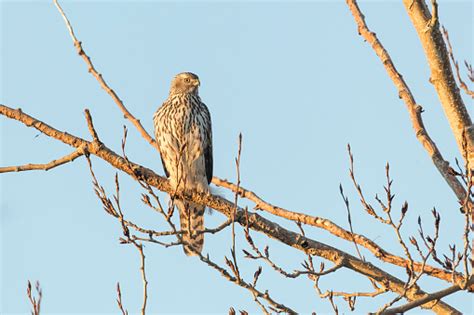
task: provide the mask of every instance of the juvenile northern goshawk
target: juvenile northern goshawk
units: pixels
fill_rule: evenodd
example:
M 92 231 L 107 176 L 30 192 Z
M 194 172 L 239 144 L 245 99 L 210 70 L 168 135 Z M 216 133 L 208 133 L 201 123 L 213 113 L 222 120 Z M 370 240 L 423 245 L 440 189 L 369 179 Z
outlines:
M 195 190 L 208 193 L 213 171 L 212 140 L 211 121 L 210 114 L 207 107 L 201 100 L 198 94 L 198 88 L 200 84 L 198 76 L 192 73 L 186 72 L 176 75 L 172 81 L 169 95 L 167 99 L 154 115 L 154 128 L 156 140 L 159 148 L 164 170 L 172 186 L 176 191 Z M 204 239 L 204 233 L 195 233 L 204 229 L 204 213 L 205 207 L 191 202 L 180 200 L 175 200 L 175 204 L 179 210 L 180 222 L 183 240 L 188 245 L 184 245 L 184 250 L 187 255 L 192 255 L 196 252 L 200 253 L 203 247 Z

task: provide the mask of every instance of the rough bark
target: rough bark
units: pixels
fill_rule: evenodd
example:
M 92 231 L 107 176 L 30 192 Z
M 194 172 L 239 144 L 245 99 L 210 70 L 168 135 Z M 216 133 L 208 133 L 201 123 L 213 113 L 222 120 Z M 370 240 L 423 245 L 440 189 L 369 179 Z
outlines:
M 459 149 L 463 156 L 463 136 L 466 132 L 468 151 L 468 161 L 471 168 L 474 167 L 474 132 L 470 116 L 466 108 L 455 80 L 453 72 L 450 64 L 448 51 L 441 32 L 439 26 L 436 1 L 432 1 L 434 7 L 431 14 L 424 0 L 402 0 L 410 19 L 418 35 L 431 71 L 430 81 L 434 87 L 454 135 Z

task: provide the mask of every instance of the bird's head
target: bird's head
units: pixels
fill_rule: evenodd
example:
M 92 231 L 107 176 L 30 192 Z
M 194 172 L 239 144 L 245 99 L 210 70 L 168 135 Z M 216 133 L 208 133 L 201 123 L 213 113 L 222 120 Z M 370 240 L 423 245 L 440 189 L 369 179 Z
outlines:
M 196 74 L 189 72 L 184 72 L 175 76 L 171 83 L 170 94 L 181 94 L 185 93 L 194 94 L 198 95 L 198 88 L 200 84 L 199 78 Z

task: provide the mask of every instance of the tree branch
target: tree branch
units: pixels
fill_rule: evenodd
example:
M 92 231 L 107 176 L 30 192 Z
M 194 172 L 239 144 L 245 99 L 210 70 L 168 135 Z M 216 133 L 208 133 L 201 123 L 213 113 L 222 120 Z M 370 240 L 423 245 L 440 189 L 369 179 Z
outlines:
M 121 290 L 119 282 L 117 282 L 117 301 L 116 299 L 119 308 L 122 314 L 123 315 L 128 315 L 128 311 L 124 309 L 122 302 L 121 294 Z
M 385 311 L 381 313 L 387 315 L 392 314 L 402 314 L 412 309 L 423 305 L 424 304 L 435 301 L 435 303 L 444 297 L 452 294 L 463 289 L 460 285 L 454 285 L 447 288 L 430 294 L 420 299 L 407 303 L 403 305 L 385 310 Z M 466 283 L 471 286 L 474 282 L 474 277 L 470 277 L 472 278 Z
M 101 74 L 96 70 L 89 56 L 85 52 L 82 46 L 82 44 L 77 38 L 71 25 L 71 24 L 57 0 L 54 0 L 54 3 L 65 22 L 71 37 L 79 55 L 83 58 L 88 67 L 88 71 L 94 76 L 99 83 L 102 88 L 108 93 L 127 119 L 133 124 L 140 133 L 145 140 L 158 150 L 158 146 L 154 139 L 149 135 L 142 125 L 139 119 L 135 118 L 128 110 L 123 103 L 114 90 L 110 88 L 103 78 Z
M 470 165 L 474 165 L 474 131 L 472 127 L 472 121 L 460 95 L 460 91 L 455 81 L 450 63 L 447 49 L 441 33 L 439 29 L 439 23 L 430 23 L 437 15 L 437 5 L 435 0 L 432 0 L 433 6 L 433 17 L 431 14 L 424 0 L 403 0 L 407 13 L 419 37 L 427 59 L 431 72 L 430 82 L 433 84 L 457 142 L 459 150 L 462 153 L 463 134 L 466 130 L 468 134 L 468 145 Z
M 34 315 L 40 315 L 41 306 L 42 298 L 42 290 L 39 281 L 36 281 L 35 287 L 36 291 L 37 299 L 32 292 L 32 288 L 31 283 L 32 282 L 28 281 L 27 290 L 27 295 L 33 309 L 32 308 L 31 314 Z
M 466 192 L 460 181 L 454 176 L 448 163 L 444 158 L 434 142 L 430 137 L 424 125 L 421 115 L 423 111 L 422 107 L 417 104 L 409 88 L 401 75 L 397 70 L 390 56 L 374 33 L 369 30 L 366 24 L 364 16 L 360 10 L 355 0 L 346 0 L 348 6 L 358 26 L 359 33 L 372 47 L 374 51 L 380 59 L 384 66 L 389 76 L 398 90 L 399 96 L 405 103 L 408 110 L 413 127 L 417 138 L 423 146 L 431 158 L 434 164 L 455 194 L 459 201 L 465 201 Z M 404 0 L 404 3 L 413 2 L 412 0 Z M 470 127 L 470 119 L 466 112 L 467 117 L 469 124 Z
M 264 218 L 255 213 L 248 212 L 248 222 L 243 209 L 237 208 L 236 221 L 244 227 L 248 224 L 249 228 L 262 233 L 285 244 L 308 254 L 321 257 L 336 263 L 344 259 L 344 267 L 370 278 L 381 284 L 386 285 L 388 289 L 399 294 L 405 293 L 405 283 L 368 262 L 363 261 L 342 251 L 320 242 L 315 241 L 285 229 L 279 225 Z M 33 127 L 45 134 L 62 142 L 75 147 L 85 146 L 88 152 L 102 159 L 111 165 L 135 178 L 139 178 L 149 185 L 169 194 L 174 194 L 175 190 L 171 188 L 168 181 L 147 168 L 134 163 L 118 155 L 104 145 L 99 145 L 94 142 L 90 142 L 83 139 L 58 130 L 24 113 L 20 110 L 15 110 L 0 104 L 0 114 L 23 123 L 27 126 Z M 230 218 L 234 214 L 235 207 L 234 203 L 220 197 L 194 191 L 176 194 L 177 198 L 190 201 L 213 208 Z M 427 294 L 415 286 L 406 293 L 407 300 L 416 300 Z M 432 307 L 435 312 L 449 311 L 457 314 L 459 312 L 444 302 L 440 302 Z
M 360 234 L 353 234 L 327 219 L 319 217 L 313 216 L 298 212 L 294 212 L 271 204 L 260 198 L 253 192 L 240 186 L 238 190 L 240 196 L 249 200 L 256 204 L 255 209 L 263 210 L 269 213 L 286 219 L 292 221 L 297 222 L 323 229 L 336 236 L 350 242 L 355 242 L 359 245 L 369 250 L 376 257 L 382 261 L 396 265 L 405 268 L 410 265 L 410 261 L 399 256 L 393 254 L 385 250 L 372 240 Z M 425 273 L 451 283 L 453 279 L 453 273 L 452 273 L 429 265 L 425 265 Z M 215 185 L 229 189 L 234 192 L 238 191 L 236 185 L 224 179 L 213 177 L 213 182 Z M 456 282 L 462 281 L 464 279 L 461 273 L 454 273 L 454 277 Z M 414 267 L 415 271 L 420 272 L 423 264 L 419 262 L 414 262 Z M 474 290 L 474 286 L 470 287 Z
M 445 41 L 448 47 L 448 51 L 451 62 L 454 66 L 456 71 L 456 76 L 459 82 L 460 87 L 462 88 L 467 95 L 471 96 L 471 98 L 474 98 L 474 91 L 470 90 L 465 82 L 462 80 L 460 72 L 459 65 L 454 56 L 453 49 L 449 38 L 449 34 L 446 28 L 443 25 L 442 30 Z
M 84 155 L 84 147 L 78 147 L 74 152 L 45 164 L 29 164 L 17 166 L 0 167 L 0 173 L 15 172 L 27 171 L 32 170 L 42 170 L 47 171 L 58 166 L 74 161 L 77 158 Z
M 140 123 L 128 110 L 116 94 L 105 82 L 95 69 L 90 59 L 83 49 L 80 42 L 75 35 L 72 27 L 67 17 L 58 2 L 55 0 L 54 1 L 59 11 L 65 22 L 75 46 L 77 47 L 79 55 L 84 59 L 89 68 L 89 70 L 113 99 L 127 119 L 131 121 L 143 137 L 151 144 L 157 148 L 155 141 L 153 140 Z M 462 192 L 463 190 L 462 186 L 455 177 L 451 175 L 448 182 L 453 184 L 456 188 L 455 192 L 457 191 Z M 442 165 L 446 175 L 449 176 L 449 164 L 443 160 L 441 155 L 433 142 L 433 146 L 439 154 L 441 160 L 439 164 Z M 339 236 L 344 235 L 350 237 L 352 240 L 352 234 L 344 230 L 331 222 L 324 222 L 327 223 L 331 223 L 334 228 L 332 231 L 338 230 L 338 232 L 344 231 L 346 233 L 332 234 Z M 360 236 L 361 240 L 373 248 L 374 247 L 369 245 L 374 245 L 379 248 L 376 252 L 379 253 L 387 253 L 371 241 L 369 242 L 364 236 Z M 404 266 L 406 263 L 401 257 L 400 259 L 393 260 L 398 262 L 400 266 Z M 445 274 L 445 279 L 451 278 L 451 275 L 446 275 L 445 271 L 439 270 L 439 274 Z M 213 181 L 215 184 L 222 183 L 222 180 L 214 177 Z M 419 125 L 424 129 L 420 114 L 418 112 L 420 122 Z M 426 137 L 431 141 L 425 130 Z M 385 256 L 375 255 L 380 258 Z M 389 256 L 396 257 L 396 256 L 389 254 Z M 411 95 L 408 88 L 407 89 L 408 93 Z M 465 194 L 460 194 L 464 198 Z M 236 189 L 234 192 L 238 191 L 240 189 Z M 457 181 L 459 185 L 455 185 Z M 371 242 L 374 244 L 369 244 Z

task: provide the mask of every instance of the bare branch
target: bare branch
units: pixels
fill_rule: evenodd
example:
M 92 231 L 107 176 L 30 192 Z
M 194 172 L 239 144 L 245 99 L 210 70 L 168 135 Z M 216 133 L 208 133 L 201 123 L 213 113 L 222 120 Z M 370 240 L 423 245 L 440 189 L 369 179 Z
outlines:
M 468 77 L 470 80 L 470 81 L 474 83 L 474 70 L 471 64 L 469 64 L 465 59 L 464 63 L 467 69 L 468 73 Z
M 34 170 L 42 170 L 47 171 L 58 166 L 74 161 L 77 158 L 85 154 L 84 147 L 80 147 L 71 153 L 58 159 L 57 159 L 45 164 L 29 164 L 17 166 L 0 167 L 0 173 L 15 172 L 27 171 Z
M 223 277 L 232 282 L 250 291 L 255 299 L 260 298 L 265 300 L 276 309 L 283 311 L 289 314 L 298 314 L 290 308 L 282 304 L 277 302 L 269 295 L 268 291 L 262 292 L 258 290 L 255 286 L 244 281 L 243 279 L 234 277 L 227 272 L 227 270 L 210 260 L 209 255 L 205 256 L 198 252 L 196 254 L 198 255 L 201 261 L 214 269 L 220 273 Z
M 471 98 L 474 98 L 474 91 L 470 90 L 468 86 L 466 84 L 462 79 L 460 73 L 459 65 L 454 56 L 454 55 L 451 43 L 449 38 L 449 34 L 446 28 L 443 25 L 442 29 L 445 41 L 448 47 L 448 51 L 451 62 L 454 66 L 456 71 L 456 75 L 459 82 L 460 87 L 462 88 L 467 95 L 471 96 Z
M 355 188 L 359 196 L 360 200 L 361 203 L 367 213 L 377 220 L 384 224 L 389 224 L 389 221 L 383 218 L 377 214 L 375 210 L 370 203 L 367 202 L 365 198 L 363 193 L 362 188 L 358 183 L 355 176 L 354 160 L 350 145 L 348 145 L 347 148 L 349 156 L 350 161 L 350 165 L 349 174 Z M 385 211 L 387 211 L 386 206 L 382 204 L 384 212 Z
M 462 208 L 464 212 L 465 220 L 465 224 L 463 234 L 464 248 L 463 257 L 464 267 L 464 271 L 466 282 L 462 289 L 464 289 L 470 276 L 468 260 L 470 260 L 472 267 L 472 259 L 473 258 L 469 259 L 469 238 L 470 230 L 474 229 L 472 225 L 472 221 L 474 220 L 474 212 L 472 208 L 468 206 L 469 199 L 471 195 L 472 191 L 473 184 L 473 170 L 470 161 L 467 157 L 469 153 L 468 150 L 467 137 L 465 131 L 463 134 L 463 152 L 465 160 L 465 176 L 467 184 L 467 190 L 465 199 L 462 204 Z M 471 258 L 473 254 L 474 246 L 471 250 Z
M 263 260 L 269 265 L 277 272 L 288 278 L 296 278 L 302 275 L 317 277 L 329 274 L 338 270 L 344 266 L 344 257 L 339 261 L 336 262 L 333 267 L 326 270 L 322 270 L 321 272 L 315 272 L 311 266 L 305 261 L 302 265 L 306 270 L 302 271 L 300 270 L 296 270 L 290 273 L 286 271 L 275 263 L 272 259 L 270 259 L 269 247 L 267 245 L 264 249 L 264 253 L 257 247 L 250 234 L 247 220 L 247 224 L 245 227 L 245 238 L 255 254 L 256 255 L 251 254 L 247 251 L 243 250 L 244 255 L 245 258 L 257 260 Z M 245 214 L 248 215 L 248 212 Z
M 262 233 L 283 243 L 311 255 L 319 256 L 334 262 L 345 256 L 347 263 L 343 266 L 375 280 L 379 283 L 388 283 L 387 287 L 394 292 L 403 293 L 405 283 L 367 262 L 362 261 L 342 251 L 322 243 L 310 239 L 288 230 L 254 213 L 248 212 L 248 227 Z M 104 145 L 99 146 L 96 144 L 57 130 L 19 111 L 0 105 L 0 114 L 19 121 L 28 126 L 32 126 L 47 135 L 72 146 L 86 145 L 89 153 L 97 156 L 109 163 L 115 168 L 122 171 L 136 179 L 138 173 L 140 178 L 148 184 L 171 195 L 174 191 L 165 178 L 159 176 L 149 169 L 126 160 L 112 151 Z M 226 199 L 206 193 L 201 193 L 196 191 L 190 192 L 185 191 L 176 195 L 177 198 L 190 201 L 213 208 L 230 218 L 234 211 L 235 205 Z M 425 293 L 417 288 L 407 292 L 407 299 L 412 300 L 422 297 Z M 243 226 L 247 224 L 243 209 L 239 208 L 236 215 L 236 221 Z M 441 302 L 434 306 L 434 310 L 455 311 L 452 307 Z
M 121 294 L 121 290 L 120 285 L 117 281 L 117 303 L 119 308 L 122 313 L 122 315 L 128 315 L 128 311 L 124 309 L 122 302 Z
M 237 186 L 226 180 L 214 177 L 212 182 L 218 186 L 228 188 L 234 192 L 238 191 L 240 196 L 248 199 L 252 201 L 256 204 L 255 209 L 259 209 L 294 222 L 298 222 L 323 229 L 338 237 L 351 242 L 355 241 L 359 245 L 369 250 L 376 257 L 382 261 L 396 265 L 405 268 L 410 265 L 410 261 L 399 256 L 397 256 L 385 250 L 373 241 L 363 235 L 352 233 L 344 229 L 333 222 L 327 219 L 319 217 L 307 215 L 299 212 L 295 212 L 270 204 L 259 197 L 253 192 L 242 187 L 237 190 Z M 425 269 L 425 273 L 451 283 L 453 276 L 458 283 L 464 279 L 461 273 L 452 273 L 426 264 Z M 415 271 L 421 271 L 422 264 L 414 261 L 414 267 Z
M 358 247 L 357 243 L 354 238 L 354 233 L 352 223 L 351 214 L 350 209 L 349 200 L 344 194 L 344 192 L 342 184 L 339 185 L 340 190 L 340 194 L 343 199 L 347 212 L 347 218 L 349 225 L 352 239 L 352 243 L 353 242 L 359 258 L 362 259 L 364 259 Z
M 148 295 L 147 293 L 148 283 L 145 270 L 145 256 L 143 252 L 143 244 L 139 243 L 133 241 L 134 246 L 136 247 L 139 252 L 140 256 L 140 270 L 142 279 L 143 287 L 142 285 L 143 291 L 143 300 L 142 304 L 141 313 L 143 315 L 145 315 L 146 308 Z
M 412 309 L 434 301 L 432 304 L 436 303 L 444 297 L 452 294 L 461 290 L 462 290 L 461 285 L 454 285 L 450 287 L 430 294 L 429 294 L 424 297 L 397 307 L 391 308 L 386 310 L 381 314 L 402 314 Z M 468 281 L 468 285 L 474 284 L 474 277 L 470 277 L 472 278 Z
M 296 314 L 293 310 L 271 298 L 268 291 L 262 292 L 256 288 L 256 283 L 258 279 L 258 275 L 255 276 L 254 283 L 252 284 L 246 282 L 240 277 L 240 273 L 236 261 L 234 248 L 232 252 L 234 259 L 234 263 L 225 257 L 226 264 L 230 267 L 235 277 L 229 274 L 227 270 L 209 259 L 209 255 L 203 256 L 198 250 L 193 253 L 198 256 L 201 261 L 219 272 L 228 280 L 250 291 L 255 301 L 262 309 L 262 311 L 267 312 L 266 308 L 259 300 L 259 298 L 266 300 L 271 306 L 277 310 L 286 312 L 292 314 Z M 150 234 L 149 239 L 143 239 L 133 236 L 129 237 L 133 240 L 141 240 L 156 243 L 166 247 L 183 244 L 188 245 L 183 240 L 181 236 L 182 233 L 178 233 L 175 226 L 170 219 L 171 218 L 164 210 L 161 206 L 158 198 L 149 184 L 143 180 L 134 173 L 133 176 L 148 193 L 154 198 L 158 205 L 158 208 L 152 205 L 148 198 L 144 198 L 146 204 L 161 214 L 166 220 L 168 224 L 178 239 L 178 242 L 167 244 L 154 240 Z M 221 230 L 235 221 L 235 214 L 238 209 L 236 203 L 233 208 L 233 212 L 228 215 L 229 219 L 225 222 L 215 229 L 209 230 L 212 233 Z M 125 155 L 125 149 L 124 151 L 126 137 L 125 136 L 122 147 L 125 159 L 130 165 L 132 164 Z M 205 233 L 207 229 L 198 232 Z M 120 218 L 123 223 L 123 215 Z M 132 169 L 133 169 L 133 166 L 128 166 Z M 120 207 L 119 212 L 121 215 Z M 184 231 L 186 234 L 188 231 Z
M 79 55 L 83 58 L 88 67 L 88 71 L 94 76 L 99 83 L 102 88 L 108 93 L 127 119 L 134 125 L 144 139 L 159 151 L 158 146 L 154 139 L 147 132 L 142 125 L 139 119 L 135 118 L 128 110 L 124 105 L 122 101 L 118 96 L 114 90 L 110 88 L 103 78 L 101 74 L 96 70 L 89 56 L 85 52 L 80 41 L 76 37 L 73 29 L 70 22 L 67 17 L 57 0 L 53 0 L 59 12 L 63 18 L 65 22 L 71 37 Z
M 107 196 L 103 187 L 99 184 L 92 167 L 92 164 L 89 156 L 86 156 L 88 163 L 91 175 L 93 179 L 93 183 L 96 194 L 101 201 L 107 213 L 108 213 L 119 219 L 122 227 L 123 233 L 126 239 L 121 239 L 121 243 L 126 244 L 133 244 L 140 254 L 140 270 L 143 286 L 143 299 L 141 311 L 141 315 L 145 315 L 148 296 L 147 292 L 148 284 L 145 268 L 145 256 L 143 250 L 143 244 L 137 242 L 135 237 L 131 236 L 128 228 L 124 221 L 124 216 L 120 204 L 120 189 L 118 175 L 115 176 L 116 193 L 114 199 L 116 206 L 115 207 Z M 95 132 L 91 123 L 90 125 L 91 129 Z M 96 134 L 94 138 L 98 139 Z M 119 306 L 121 306 L 121 302 L 120 300 Z M 120 297 L 120 290 L 119 293 L 119 298 Z
M 42 292 L 39 281 L 36 281 L 35 286 L 37 297 L 35 297 L 31 290 L 32 288 L 30 281 L 28 281 L 27 290 L 27 295 L 31 304 L 32 308 L 33 308 L 31 312 L 32 315 L 40 315 L 41 304 L 42 296 Z
M 423 110 L 421 106 L 417 104 L 409 88 L 401 75 L 397 70 L 390 56 L 374 33 L 369 30 L 365 22 L 365 19 L 355 0 L 346 0 L 350 10 L 358 26 L 359 33 L 372 47 L 374 51 L 380 59 L 384 66 L 389 76 L 397 88 L 399 93 L 399 97 L 404 101 L 408 110 L 410 117 L 416 136 L 427 152 L 440 173 L 453 191 L 459 200 L 463 200 L 465 196 L 465 189 L 455 176 L 452 173 L 448 162 L 443 157 L 435 143 L 430 137 L 424 125 L 421 115 Z M 403 0 L 405 4 L 412 1 Z
M 387 292 L 387 288 L 378 288 L 376 291 L 372 292 L 355 292 L 351 293 L 345 292 L 327 291 L 327 292 L 321 295 L 322 298 L 331 296 L 329 295 L 336 296 L 340 296 L 345 298 L 360 297 L 375 297 L 379 295 Z
M 338 315 L 339 313 L 338 308 L 333 299 L 334 296 L 332 291 L 330 291 L 328 295 L 328 298 L 333 309 L 335 314 Z
M 233 260 L 233 264 L 236 276 L 240 279 L 240 274 L 239 270 L 236 256 L 235 227 L 235 220 L 238 204 L 238 197 L 239 195 L 236 191 L 234 198 L 234 210 L 232 216 L 232 244 L 231 253 Z M 240 132 L 238 139 L 238 150 L 237 157 L 235 160 L 237 179 L 237 192 L 240 185 L 240 162 L 241 158 L 242 140 L 242 135 Z M 256 296 L 255 298 L 256 302 L 257 300 Z
M 250 291 L 264 313 L 268 314 L 267 306 L 271 311 L 294 313 L 292 309 L 273 300 L 268 293 L 257 289 L 257 282 L 262 271 L 260 266 L 254 274 L 253 282 L 247 282 L 241 277 L 237 263 L 235 237 L 235 222 L 245 228 L 249 243 L 257 255 L 250 258 L 265 260 L 274 270 L 288 277 L 294 278 L 304 274 L 314 281 L 320 296 L 328 298 L 337 314 L 338 310 L 333 300 L 333 296 L 343 296 L 352 310 L 357 296 L 374 296 L 390 291 L 397 293 L 398 297 L 386 305 L 383 310 L 404 297 L 410 302 L 404 306 L 413 305 L 430 308 L 439 313 L 447 312 L 457 314 L 457 310 L 439 300 L 444 296 L 466 288 L 473 283 L 471 279 L 462 283 L 463 277 L 454 272 L 462 257 L 467 265 L 469 244 L 465 245 L 464 254 L 455 258 L 456 252 L 453 245 L 452 272 L 447 272 L 427 265 L 428 258 L 432 255 L 437 263 L 443 264 L 436 256 L 435 246 L 438 238 L 439 219 L 436 224 L 435 238 L 425 237 L 420 223 L 420 235 L 429 252 L 425 255 L 414 237 L 412 243 L 420 255 L 422 262 L 414 261 L 400 233 L 407 206 L 402 207 L 402 214 L 397 224 L 391 217 L 391 202 L 393 197 L 390 191 L 391 181 L 387 171 L 387 202 L 375 197 L 384 211 L 380 217 L 365 199 L 360 186 L 356 182 L 353 169 L 353 160 L 351 152 L 351 176 L 365 210 L 379 221 L 393 227 L 408 260 L 388 253 L 366 237 L 354 233 L 348 199 L 344 194 L 341 185 L 341 193 L 347 208 L 350 232 L 325 219 L 288 211 L 266 203 L 254 194 L 240 187 L 240 159 L 242 135 L 239 136 L 239 149 L 236 161 L 237 175 L 237 185 L 229 184 L 235 193 L 234 203 L 224 198 L 194 191 L 179 191 L 171 188 L 168 181 L 146 168 L 132 162 L 125 155 L 126 130 L 122 145 L 123 157 L 118 155 L 100 142 L 89 111 L 84 111 L 92 141 L 88 141 L 57 130 L 17 110 L 0 105 L 0 114 L 19 121 L 71 146 L 76 147 L 76 151 L 58 160 L 45 164 L 30 164 L 22 166 L 0 168 L 0 172 L 47 169 L 72 161 L 80 155 L 86 155 L 93 179 L 95 191 L 107 212 L 119 220 L 125 237 L 120 242 L 134 245 L 140 253 L 140 268 L 143 285 L 143 300 L 141 315 L 145 314 L 147 302 L 147 280 L 145 272 L 145 256 L 142 248 L 145 241 L 168 247 L 183 243 L 182 234 L 191 232 L 177 230 L 171 220 L 174 207 L 174 198 L 190 201 L 216 209 L 227 217 L 226 221 L 216 228 L 203 230 L 196 233 L 217 233 L 232 224 L 232 261 L 224 257 L 232 272 L 199 253 L 200 260 L 219 272 L 228 280 Z M 421 118 L 422 108 L 415 101 L 409 89 L 375 34 L 369 31 L 355 0 L 346 0 L 359 27 L 359 31 L 370 43 L 381 60 L 398 89 L 399 95 L 406 103 L 416 135 L 440 172 L 465 208 L 467 230 L 470 222 L 469 216 L 472 212 L 471 193 L 472 172 L 467 165 L 468 176 L 461 178 L 469 183 L 466 191 L 427 133 Z M 143 202 L 163 216 L 172 230 L 159 232 L 143 228 L 124 218 L 120 203 L 118 175 L 116 175 L 116 194 L 113 199 L 115 204 L 108 198 L 103 187 L 99 185 L 92 169 L 89 153 L 97 156 L 135 179 L 148 193 L 143 193 Z M 437 90 L 456 137 L 459 143 L 459 129 L 463 132 L 466 165 L 474 156 L 474 130 L 462 100 L 457 99 L 456 87 L 448 89 L 446 83 L 450 76 L 449 72 L 433 75 L 431 79 Z M 286 272 L 269 258 L 268 247 L 262 253 L 250 238 L 249 229 L 255 230 L 307 254 L 309 260 L 304 262 L 305 271 Z M 329 291 L 322 295 L 316 281 L 321 276 L 345 267 L 371 279 L 376 291 L 350 293 Z M 426 38 L 419 34 L 422 43 L 442 56 L 428 57 L 433 74 L 439 65 L 433 63 L 445 62 L 442 49 L 436 41 L 439 33 L 438 8 L 436 0 L 432 0 L 432 17 L 423 0 L 412 0 L 407 10 L 418 32 L 416 13 L 430 17 L 425 26 Z M 140 123 L 127 109 L 115 92 L 111 89 L 94 66 L 76 36 L 70 22 L 58 2 L 53 0 L 64 21 L 78 53 L 87 64 L 89 71 L 112 98 L 124 115 L 150 144 L 158 149 L 157 144 Z M 306 237 L 299 221 L 330 231 L 333 234 L 354 243 L 360 259 L 330 246 Z M 256 202 L 256 208 L 296 221 L 302 231 L 301 235 L 283 228 L 279 225 L 238 206 L 238 198 L 248 193 L 248 198 Z M 409 269 L 409 278 L 406 283 L 366 261 L 359 250 L 358 243 L 371 251 L 380 259 Z M 426 294 L 416 284 L 423 274 L 431 274 L 445 280 L 449 278 L 457 282 L 453 287 L 443 290 L 446 295 Z M 173 198 L 167 214 L 163 209 L 153 187 L 170 194 Z M 320 272 L 314 272 L 312 256 L 319 256 L 334 263 L 333 267 L 325 270 L 322 262 Z M 178 242 L 167 243 L 156 240 L 157 236 L 174 236 Z M 117 283 L 118 303 L 123 315 L 129 314 L 122 307 L 120 287 Z M 459 68 L 450 48 L 450 55 L 455 65 L 460 82 Z M 31 296 L 31 286 L 29 282 L 28 295 L 34 307 L 37 303 Z M 37 289 L 39 293 L 38 312 L 42 294 L 37 283 Z M 469 278 L 468 270 L 466 266 L 464 279 Z M 148 238 L 131 234 L 145 233 Z M 468 240 L 468 231 L 463 235 Z M 431 48 L 430 40 L 435 42 Z
M 89 110 L 87 109 L 84 110 L 85 114 L 86 120 L 88 127 L 90 133 L 93 139 L 93 141 L 99 144 L 101 144 L 101 141 L 100 141 L 97 133 L 94 127 L 91 115 Z
M 433 19 L 437 19 L 437 6 L 436 1 L 432 0 L 433 9 L 431 14 L 425 1 L 423 0 L 403 0 L 407 13 L 418 35 L 431 71 L 430 81 L 434 86 L 446 116 L 449 122 L 459 148 L 459 152 L 462 152 L 462 135 L 464 131 L 468 131 L 468 139 L 469 159 L 474 159 L 474 132 L 471 119 L 462 99 L 459 89 L 456 84 L 450 63 L 448 52 L 440 30 L 438 23 L 432 24 Z M 474 165 L 473 160 L 471 164 Z

